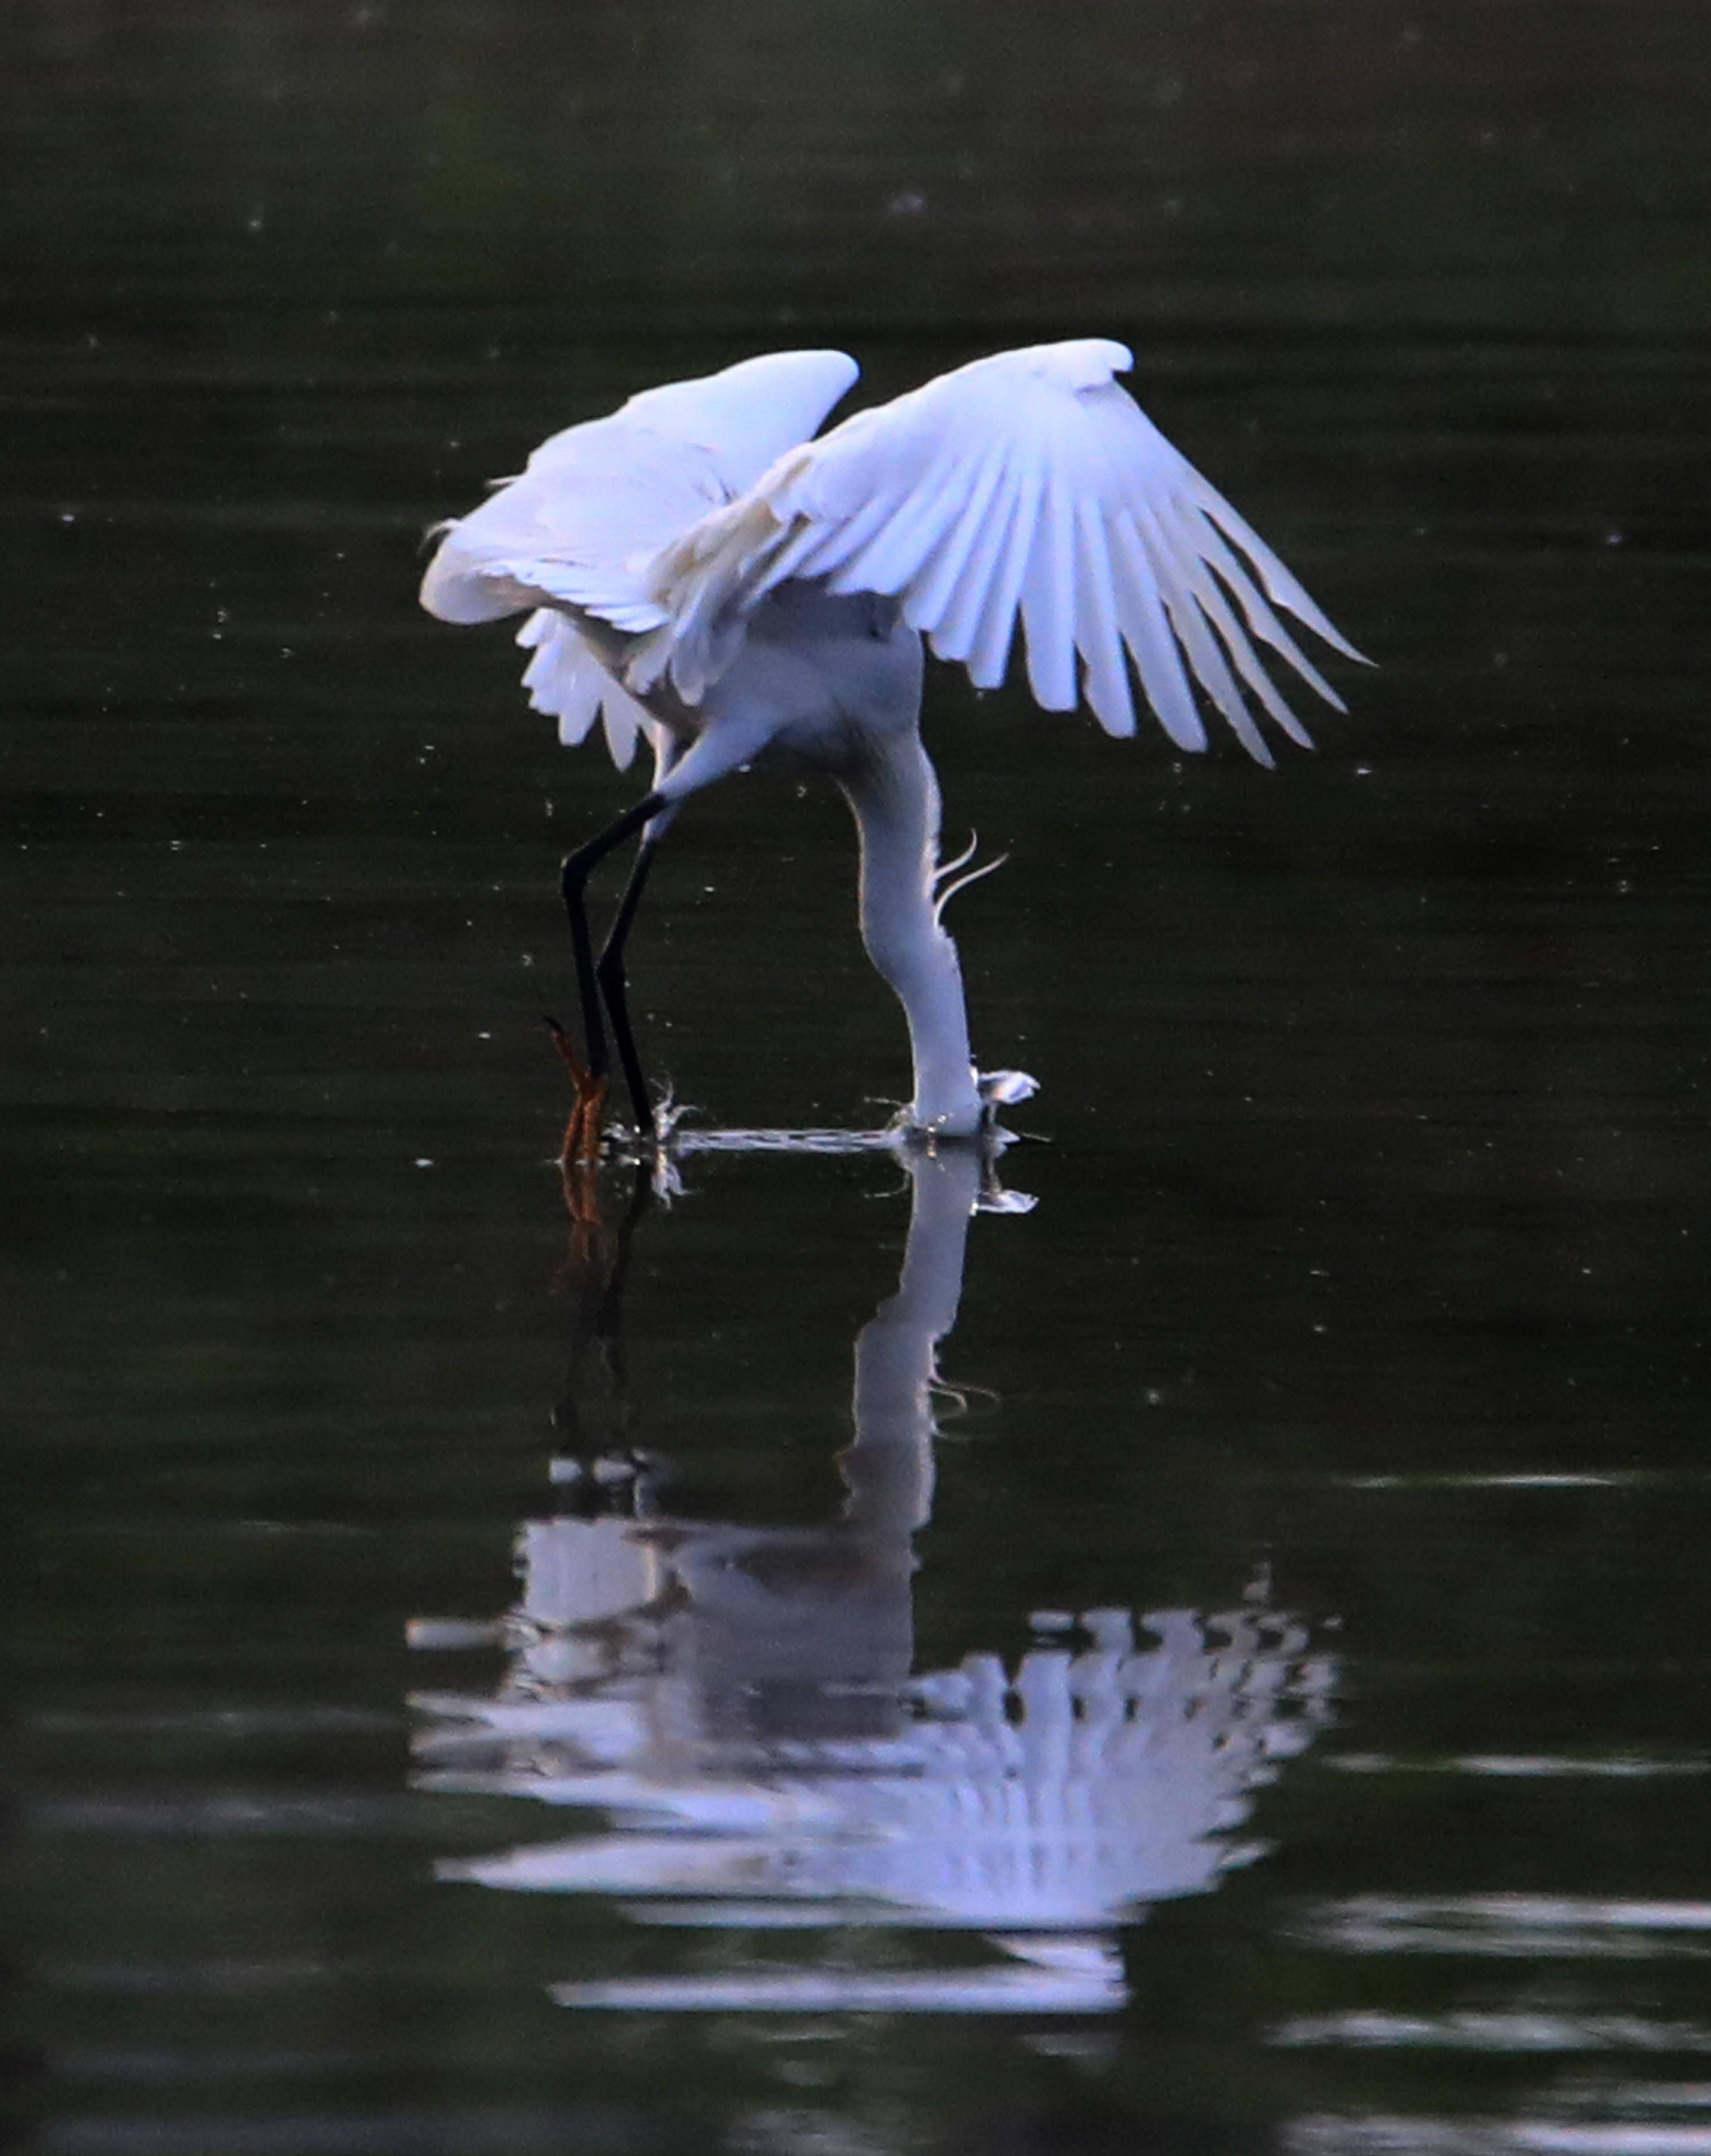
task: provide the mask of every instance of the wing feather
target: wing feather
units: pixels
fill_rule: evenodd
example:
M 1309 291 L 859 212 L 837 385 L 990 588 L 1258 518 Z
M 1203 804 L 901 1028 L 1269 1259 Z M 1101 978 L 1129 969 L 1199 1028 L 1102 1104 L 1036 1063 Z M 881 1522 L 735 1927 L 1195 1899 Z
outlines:
M 1268 766 L 1272 760 L 1231 675 L 1222 651 L 1212 636 L 1174 547 L 1150 509 L 1142 506 L 1138 515 L 1138 528 L 1172 627 L 1194 675 L 1252 757 Z
M 1112 532 L 1118 573 L 1115 590 L 1119 624 L 1152 708 L 1171 740 L 1184 749 L 1196 752 L 1207 747 L 1207 737 L 1138 532 L 1132 517 L 1126 513 L 1114 520 Z
M 978 688 L 998 685 L 1021 624 L 1031 693 L 1048 710 L 1072 710 L 1082 690 L 1102 726 L 1130 733 L 1137 722 L 1128 657 L 1160 723 L 1179 747 L 1205 747 L 1197 688 L 1253 756 L 1270 760 L 1249 701 L 1297 741 L 1306 736 L 1262 668 L 1255 638 L 1333 705 L 1338 700 L 1277 619 L 1281 608 L 1347 656 L 1359 657 L 1238 513 L 1180 456 L 1112 378 L 1133 363 L 1123 346 L 1092 340 L 1000 354 L 958 370 L 786 453 L 737 500 L 712 510 L 663 544 L 601 612 L 635 636 L 625 679 L 641 695 L 667 675 L 686 701 L 696 702 L 739 649 L 748 616 L 786 578 L 823 577 L 838 593 L 865 590 L 894 598 L 941 656 L 963 662 Z
M 1005 485 L 1010 476 L 1007 460 L 994 457 L 993 462 L 994 490 L 979 520 L 973 542 L 961 562 L 954 585 L 947 593 L 937 622 L 929 633 L 933 649 L 944 660 L 972 665 L 984 606 L 999 580 L 999 570 L 1016 515 L 1015 490 Z M 997 676 L 1000 680 L 1009 639 L 1006 629 L 1005 653 L 1000 654 Z
M 933 635 L 939 630 L 970 559 L 985 538 L 993 498 L 1004 481 L 1005 465 L 1003 444 L 996 441 L 987 448 L 952 527 L 910 593 L 904 617 L 922 633 Z
M 547 608 L 529 615 L 516 635 L 517 644 L 534 653 L 522 678 L 532 707 L 558 718 L 560 742 L 575 747 L 585 739 L 599 715 L 601 700 L 601 668 L 564 617 Z
M 1265 593 L 1277 598 L 1281 589 L 1292 588 L 1302 607 L 1316 616 L 1319 611 L 1277 557 L 1225 503 L 1219 502 L 1233 529 L 1239 531 L 1245 557 L 1236 552 L 1199 497 L 1210 492 L 1191 470 L 1188 475 L 1195 481 L 1191 504 L 1179 501 L 1178 513 L 1192 524 L 1192 536 L 1186 551 L 1221 575 L 1239 602 L 1251 629 L 1279 654 L 1327 701 L 1341 711 L 1344 702 L 1303 653 L 1269 605 Z M 1363 664 L 1362 655 L 1332 629 L 1329 640 Z
M 1199 544 L 1203 560 L 1215 570 L 1236 600 L 1251 631 L 1282 655 L 1321 696 L 1339 711 L 1346 708 L 1341 698 L 1301 651 L 1267 603 L 1245 563 L 1232 551 L 1216 526 L 1203 517 L 1199 526 Z M 1248 644 L 1249 656 L 1258 662 Z
M 1214 579 L 1207 578 L 1204 589 L 1197 586 L 1196 594 L 1201 607 L 1221 639 L 1225 652 L 1251 692 L 1286 735 L 1301 747 L 1312 747 L 1312 738 L 1271 680 L 1231 611 L 1223 592 Z
M 599 719 L 610 755 L 619 769 L 627 769 L 642 738 L 655 749 L 666 730 L 639 704 L 608 671 L 567 615 L 544 607 L 528 617 L 517 634 L 516 643 L 533 654 L 522 677 L 532 707 L 558 719 L 559 741 L 568 747 L 582 744 Z
M 989 690 L 1001 685 L 1015 639 L 1020 591 L 1025 579 L 1043 474 L 1038 457 L 1030 444 L 1020 459 L 1003 550 L 995 563 L 992 582 L 984 602 L 968 663 L 971 680 L 977 689 Z
M 1194 497 L 1200 508 L 1252 562 L 1270 598 L 1313 630 L 1335 649 L 1359 663 L 1367 663 L 1363 654 L 1338 631 L 1292 572 L 1240 514 L 1184 459 L 1180 460 L 1193 485 Z
M 1104 523 L 1097 504 L 1082 500 L 1076 505 L 1076 578 L 1082 608 L 1082 649 L 1084 660 L 1084 688 L 1087 701 L 1105 731 L 1117 737 L 1133 736 L 1137 726 L 1123 644 L 1115 616 L 1112 569 Z
M 540 625 L 537 608 L 558 617 L 592 616 L 632 638 L 660 628 L 671 618 L 637 575 L 662 547 L 742 494 L 788 450 L 806 440 L 856 377 L 856 362 L 837 352 L 764 354 L 709 377 L 640 392 L 614 413 L 563 430 L 537 448 L 522 474 L 501 484 L 475 511 L 444 527 L 422 583 L 422 603 L 450 622 L 476 623 L 527 611 L 526 641 L 535 654 L 525 678 L 532 695 L 544 688 L 569 738 L 583 739 L 593 724 L 584 664 L 561 634 Z M 614 754 L 628 762 L 644 714 L 632 696 L 601 669 L 605 732 Z M 718 644 L 723 658 L 740 639 L 740 628 Z M 588 664 L 599 664 L 577 639 Z
M 810 542 L 794 574 L 828 577 L 835 588 L 837 574 L 866 546 L 893 511 L 893 502 L 888 495 L 876 495 L 845 522 L 822 522 L 806 518 L 799 520 L 797 529 Z
M 940 473 L 929 483 L 895 501 L 891 514 L 859 552 L 850 557 L 834 580 L 837 589 L 864 589 L 892 598 L 907 593 L 906 615 L 914 598 L 914 583 L 957 524 L 962 506 L 959 490 L 953 490 L 952 475 Z
M 603 692 L 601 706 L 603 729 L 611 758 L 618 770 L 628 770 L 640 740 L 645 738 L 655 750 L 669 732 L 614 682 Z
M 1073 570 L 1073 507 L 1058 473 L 1048 465 L 1045 476 L 1040 516 L 1021 594 L 1021 612 L 1025 634 L 1028 678 L 1035 701 L 1047 711 L 1070 711 L 1076 706 L 1075 598 Z

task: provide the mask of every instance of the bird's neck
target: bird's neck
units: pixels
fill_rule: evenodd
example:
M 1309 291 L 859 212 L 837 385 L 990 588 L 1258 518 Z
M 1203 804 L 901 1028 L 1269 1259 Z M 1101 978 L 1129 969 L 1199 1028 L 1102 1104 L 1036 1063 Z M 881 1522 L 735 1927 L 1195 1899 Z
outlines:
M 935 773 L 913 730 L 876 742 L 873 755 L 840 779 L 856 817 L 861 841 L 861 927 L 869 956 L 902 1004 L 911 1037 L 916 1089 L 907 1116 L 915 1126 L 948 1136 L 969 1136 L 981 1126 L 982 1109 L 970 1053 L 963 990 L 955 946 L 934 916 L 933 875 L 938 862 L 939 797 Z

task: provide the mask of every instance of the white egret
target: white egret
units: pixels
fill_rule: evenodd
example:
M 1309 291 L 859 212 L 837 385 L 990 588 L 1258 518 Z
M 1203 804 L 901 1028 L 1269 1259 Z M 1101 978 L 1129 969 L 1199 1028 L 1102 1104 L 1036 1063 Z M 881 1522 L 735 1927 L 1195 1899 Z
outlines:
M 986 690 L 1000 685 L 1020 621 L 1034 700 L 1055 712 L 1086 700 L 1107 733 L 1136 732 L 1134 677 L 1164 732 L 1184 750 L 1207 745 L 1196 686 L 1256 761 L 1272 762 L 1251 705 L 1303 746 L 1309 738 L 1262 668 L 1255 643 L 1267 645 L 1328 703 L 1342 704 L 1278 619 L 1285 610 L 1347 657 L 1360 658 L 1250 526 L 1168 442 L 1112 378 L 1133 363 L 1120 343 L 1087 339 L 1019 350 L 976 361 L 809 439 L 858 375 L 854 361 L 833 351 L 777 352 L 634 396 L 616 413 L 554 434 L 479 508 L 447 526 L 422 584 L 422 604 L 444 621 L 475 624 L 525 611 L 526 686 L 569 744 L 584 740 L 599 716 L 620 768 L 645 738 L 655 765 L 646 797 L 563 863 L 589 1074 L 567 1143 L 573 1152 L 597 1144 L 608 1063 L 604 1009 L 642 1129 L 654 1121 L 626 1009 L 624 948 L 655 847 L 684 798 L 775 746 L 828 773 L 848 798 L 860 833 L 861 933 L 871 960 L 902 1002 L 912 1042 L 914 1089 L 905 1125 L 949 1137 L 974 1132 L 1005 1086 L 974 1070 L 956 947 L 943 927 L 938 785 L 918 733 L 923 642 Z M 608 942 L 594 958 L 583 899 L 590 870 L 636 832 L 641 844 Z

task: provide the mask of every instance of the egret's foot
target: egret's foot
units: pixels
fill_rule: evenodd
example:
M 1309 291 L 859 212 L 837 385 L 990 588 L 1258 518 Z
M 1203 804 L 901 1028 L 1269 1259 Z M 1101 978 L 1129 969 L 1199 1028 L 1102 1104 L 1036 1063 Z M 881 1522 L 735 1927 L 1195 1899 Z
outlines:
M 599 1160 L 609 1088 L 606 1075 L 592 1073 L 578 1054 L 568 1036 L 556 1020 L 548 1016 L 546 1022 L 556 1050 L 571 1075 L 576 1096 L 558 1158 L 563 1168 L 591 1166 Z
M 977 1089 L 984 1106 L 989 1124 L 999 1107 L 1014 1105 L 1033 1096 L 1038 1091 L 1038 1081 L 1027 1073 L 1012 1070 L 977 1074 Z

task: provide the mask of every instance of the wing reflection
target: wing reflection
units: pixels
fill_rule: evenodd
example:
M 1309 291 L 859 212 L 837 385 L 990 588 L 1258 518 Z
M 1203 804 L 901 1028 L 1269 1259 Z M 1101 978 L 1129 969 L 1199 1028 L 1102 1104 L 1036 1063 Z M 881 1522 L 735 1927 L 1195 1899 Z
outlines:
M 724 1974 L 566 1984 L 554 1993 L 564 2004 L 601 2007 L 1097 2012 L 1126 1997 L 1117 1928 L 1157 1899 L 1204 1892 L 1260 1848 L 1237 1837 L 1255 1792 L 1328 1721 L 1333 1667 L 1257 1583 L 1229 1610 L 1099 1609 L 1035 1617 L 1033 1645 L 1015 1660 L 972 1653 L 955 1668 L 913 1672 L 913 1541 L 932 1507 L 936 1348 L 957 1317 L 969 1219 L 982 1204 L 1011 1210 L 974 1148 L 905 1153 L 914 1203 L 900 1285 L 856 1341 L 853 1440 L 838 1460 L 846 1495 L 837 1519 L 815 1528 L 751 1527 L 683 1517 L 668 1509 L 657 1461 L 616 1453 L 578 1476 L 578 1515 L 527 1523 L 521 1532 L 522 1600 L 499 1628 L 418 1627 L 424 1645 L 502 1637 L 510 1667 L 499 1694 L 420 1696 L 419 1786 L 516 1794 L 604 1812 L 607 1828 L 442 1867 L 442 1876 L 495 1887 L 616 1897 L 643 1923 L 837 1934 L 808 1961 Z M 947 1969 L 939 1951 L 851 1958 L 850 1929 L 984 1933 L 985 1963 Z M 612 1333 L 609 1273 L 599 1298 Z

